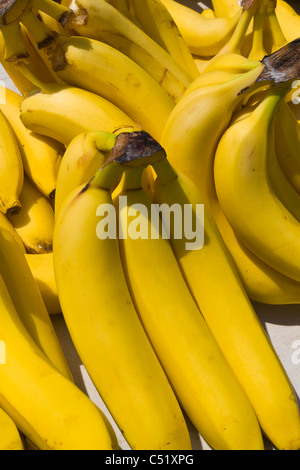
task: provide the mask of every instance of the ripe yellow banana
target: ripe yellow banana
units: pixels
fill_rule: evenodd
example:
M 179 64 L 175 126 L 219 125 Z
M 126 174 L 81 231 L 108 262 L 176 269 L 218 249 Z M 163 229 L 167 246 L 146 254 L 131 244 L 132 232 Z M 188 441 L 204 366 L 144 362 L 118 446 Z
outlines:
M 0 408 L 0 451 L 19 451 L 24 450 L 24 445 L 20 434 L 14 422 L 7 413 Z
M 208 64 L 204 70 L 205 73 L 215 71 L 224 71 L 234 73 L 241 73 L 249 71 L 256 67 L 258 64 L 258 60 L 252 60 L 240 54 L 228 52 L 217 57 L 212 61 Z
M 267 54 L 270 54 L 276 51 L 288 43 L 288 41 L 281 27 L 279 22 L 277 9 L 276 5 L 278 4 L 277 0 L 263 0 L 263 3 L 265 11 L 265 23 L 263 26 L 264 41 L 266 45 Z
M 55 218 L 53 209 L 48 199 L 40 193 L 38 189 L 25 177 L 22 191 L 20 197 L 22 208 L 18 215 L 9 216 L 9 219 L 13 226 L 25 245 L 27 252 L 32 253 L 45 253 L 52 251 L 54 222 Z
M 8 231 L 2 229 L 0 232 L 0 271 L 11 297 L 18 314 L 26 328 L 36 343 L 58 370 L 72 381 L 72 376 L 67 362 L 42 298 L 39 290 L 26 260 L 24 254 Z
M 10 232 L 11 236 L 14 238 L 16 242 L 19 246 L 23 253 L 26 253 L 26 250 L 23 242 L 11 223 L 8 218 L 4 214 L 0 212 L 0 227 L 1 231 L 3 229 Z
M 177 25 L 182 35 L 192 54 L 198 55 L 204 57 L 210 57 L 218 53 L 223 46 L 228 42 L 236 27 L 242 11 L 241 8 L 233 17 L 215 18 L 209 18 L 205 17 L 198 12 L 173 0 L 162 0 L 162 2 L 169 11 Z
M 289 42 L 299 38 L 300 24 L 300 16 L 289 3 L 283 0 L 277 0 L 276 12 L 279 23 L 285 37 Z
M 22 158 L 16 137 L 12 127 L 0 109 L 0 126 L 1 130 L 0 137 L 0 163 L 1 167 L 0 178 L 0 211 L 4 214 L 17 214 L 21 208 L 20 195 L 23 187 L 24 175 L 24 170 Z
M 61 313 L 61 308 L 58 294 L 57 287 L 54 270 L 53 256 L 53 252 L 42 254 L 34 254 L 26 253 L 25 257 L 30 269 L 34 279 L 38 287 L 49 315 L 55 315 Z
M 246 395 L 221 352 L 201 314 L 186 284 L 168 240 L 164 239 L 157 225 L 152 219 L 155 209 L 141 186 L 141 182 L 143 167 L 127 170 L 114 196 L 114 202 L 117 209 L 119 224 L 122 235 L 119 240 L 124 269 L 133 299 L 146 332 L 185 412 L 198 431 L 209 445 L 216 450 L 263 450 L 261 432 L 255 415 Z M 132 227 L 136 227 L 138 234 L 131 235 Z
M 124 54 L 104 43 L 96 40 L 77 36 L 68 37 L 59 35 L 52 39 L 51 44 L 43 48 L 44 53 L 48 54 L 52 64 L 52 69 L 66 84 L 84 89 L 96 93 L 111 102 L 118 107 L 145 130 L 159 140 L 163 128 L 168 117 L 175 104 L 173 100 L 147 72 Z
M 282 170 L 293 187 L 300 195 L 300 129 L 299 124 L 294 114 L 287 103 L 284 100 L 281 104 L 279 109 L 275 116 L 275 126 L 276 152 L 278 160 Z
M 3 361 L 0 365 L 0 406 L 14 421 L 20 431 L 40 450 L 110 450 L 118 448 L 115 435 L 106 418 L 96 406 L 75 384 L 60 373 L 43 354 L 29 334 L 17 313 L 2 276 L 0 276 L 0 334 L 1 342 L 4 346 L 4 354 Z
M 272 158 L 274 162 L 273 140 L 272 136 L 274 115 L 280 103 L 285 97 L 287 91 L 286 84 L 271 87 L 268 94 L 251 114 L 243 119 L 239 120 L 227 129 L 218 146 L 215 157 L 214 170 L 216 189 L 221 208 L 236 234 L 254 253 L 272 267 L 288 277 L 300 282 L 300 223 L 285 205 L 286 201 L 282 202 L 281 197 L 286 197 L 283 190 L 278 196 L 278 182 L 274 189 L 275 180 L 270 173 L 272 169 Z
M 140 24 L 145 33 L 149 36 L 168 52 L 175 61 L 194 78 L 198 76 L 199 73 L 193 59 L 192 54 L 176 22 L 176 20 L 165 5 L 161 0 L 130 0 L 130 4 L 135 16 Z
M 239 240 L 227 220 L 216 198 L 214 206 L 213 215 L 223 239 L 235 263 L 236 268 L 249 298 L 254 301 L 271 305 L 277 305 L 300 304 L 300 283 L 293 280 L 285 276 L 265 263 L 250 250 Z
M 107 100 L 96 94 L 76 87 L 71 87 L 59 85 L 49 85 L 45 91 L 41 90 L 25 99 L 20 106 L 20 118 L 25 127 L 38 134 L 50 137 L 63 144 L 66 148 L 74 138 L 81 133 L 95 131 L 105 131 L 115 133 L 121 132 L 123 128 L 137 130 L 141 128 L 122 111 L 116 106 Z
M 58 171 L 61 161 L 64 148 L 61 143 L 53 139 L 43 136 L 31 131 L 25 127 L 20 118 L 20 107 L 24 99 L 16 93 L 11 90 L 2 87 L 0 90 L 3 98 L 0 103 L 0 111 L 3 113 L 13 129 L 20 149 L 25 175 L 40 190 L 42 194 L 49 198 L 53 198 L 55 193 L 57 176 Z
M 133 23 L 118 10 L 104 0 L 98 0 L 96 3 L 90 0 L 80 0 L 80 4 L 72 0 L 69 0 L 68 5 L 74 13 L 69 22 L 64 29 L 82 36 L 103 41 L 126 55 L 133 60 L 151 75 L 171 97 L 176 103 L 180 98 L 193 79 L 182 67 L 177 64 L 169 54 L 142 30 Z
M 55 226 L 54 245 L 54 268 L 62 311 L 75 346 L 95 386 L 130 446 L 134 450 L 154 449 L 159 450 L 191 450 L 190 437 L 181 411 L 172 389 L 141 324 L 131 298 L 122 267 L 117 239 L 113 236 L 107 237 L 100 226 L 107 210 L 110 214 L 113 209 L 111 190 L 125 167 L 127 155 L 126 148 L 122 145 L 115 151 L 120 150 L 119 159 L 112 154 L 112 161 L 103 168 L 90 183 L 82 186 L 70 195 L 64 203 Z M 114 216 L 110 221 L 114 223 Z
M 115 134 L 100 131 L 98 132 L 91 132 L 80 134 L 72 140 L 67 148 L 63 158 L 58 177 L 55 201 L 55 217 L 57 217 L 65 199 L 74 190 L 85 183 L 89 182 L 103 165 L 115 143 Z
M 240 4 L 238 0 L 212 0 L 212 3 L 213 9 L 217 17 L 230 17 L 234 15 L 240 8 Z
M 197 204 L 204 204 L 204 246 L 200 249 L 190 250 L 186 244 L 191 242 L 190 233 L 182 230 L 183 236 L 178 238 L 176 231 L 171 231 L 170 240 L 178 262 L 184 276 L 208 326 L 224 355 L 246 393 L 255 411 L 264 432 L 278 449 L 299 449 L 300 441 L 300 417 L 295 394 L 285 371 L 249 300 L 230 254 L 220 235 L 204 191 L 197 188 L 188 177 L 177 171 L 166 160 L 153 166 L 157 174 L 154 189 L 154 201 L 160 205 L 165 204 L 170 207 L 177 203 L 183 210 L 185 204 L 190 204 L 193 211 L 197 215 Z M 193 221 L 193 228 L 196 222 L 194 214 Z M 238 199 L 240 194 L 236 193 L 234 197 Z M 160 257 L 160 266 L 164 258 Z

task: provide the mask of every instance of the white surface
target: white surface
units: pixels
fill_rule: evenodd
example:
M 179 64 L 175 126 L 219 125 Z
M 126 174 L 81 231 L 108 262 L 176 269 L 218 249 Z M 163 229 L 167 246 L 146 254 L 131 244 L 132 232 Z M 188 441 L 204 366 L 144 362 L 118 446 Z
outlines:
M 268 306 L 256 303 L 254 305 L 257 315 L 265 328 L 298 396 L 300 396 L 300 306 Z M 76 383 L 107 415 L 115 429 L 120 445 L 121 449 L 126 450 L 130 449 L 122 435 L 118 429 L 95 388 L 79 358 L 72 342 L 62 316 L 58 315 L 52 317 L 52 320 L 68 361 Z M 205 442 L 187 419 L 194 449 L 198 450 L 202 449 L 209 450 L 209 448 Z M 1 66 L 0 68 L 0 76 L 1 84 L 6 86 L 16 91 L 14 86 L 9 79 Z M 197 8 L 197 2 L 190 0 L 180 1 L 192 7 Z M 272 448 L 266 441 L 266 449 Z M 209 5 L 209 1 L 204 1 L 205 5 Z

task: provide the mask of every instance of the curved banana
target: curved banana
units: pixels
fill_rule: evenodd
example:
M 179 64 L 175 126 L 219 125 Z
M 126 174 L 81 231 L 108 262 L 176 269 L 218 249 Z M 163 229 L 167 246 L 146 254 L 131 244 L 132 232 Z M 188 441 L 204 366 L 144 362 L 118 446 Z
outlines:
M 258 60 L 252 60 L 240 54 L 228 52 L 219 56 L 214 58 L 214 60 L 210 62 L 204 70 L 205 73 L 215 71 L 224 71 L 232 73 L 243 73 L 251 70 L 259 65 Z
M 25 174 L 40 191 L 45 196 L 49 198 L 53 198 L 55 194 L 57 175 L 61 161 L 64 148 L 61 143 L 55 140 L 31 131 L 25 127 L 20 118 L 20 107 L 23 102 L 23 98 L 11 90 L 1 87 L 0 89 L 4 99 L 0 103 L 0 111 L 3 113 L 13 129 L 20 149 Z
M 55 217 L 57 217 L 66 197 L 74 190 L 85 183 L 89 182 L 103 165 L 115 143 L 115 134 L 100 131 L 98 132 L 91 132 L 80 134 L 72 140 L 67 148 L 63 158 L 58 177 L 55 201 Z
M 43 51 L 48 54 L 52 64 L 52 69 L 66 84 L 84 89 L 99 95 L 117 106 L 141 127 L 156 139 L 160 138 L 162 130 L 169 115 L 175 104 L 173 100 L 149 74 L 131 59 L 124 54 L 104 43 L 93 39 L 76 36 L 69 37 L 58 35 Z
M 277 0 L 276 12 L 279 23 L 282 31 L 284 35 L 288 42 L 292 41 L 299 38 L 300 24 L 300 16 L 294 9 L 290 4 L 283 0 Z
M 248 298 L 232 258 L 221 237 L 204 191 L 196 187 L 187 176 L 177 171 L 166 160 L 153 166 L 157 174 L 154 189 L 154 200 L 158 205 L 166 204 L 168 208 L 176 204 L 184 210 L 185 204 L 190 206 L 194 214 L 190 221 L 194 231 L 192 235 L 185 225 L 180 238 L 175 230 L 170 232 L 170 240 L 180 268 L 210 330 L 229 364 L 245 391 L 255 411 L 264 432 L 278 449 L 298 449 L 300 444 L 300 415 L 295 394 L 285 371 Z M 190 249 L 188 244 L 192 242 L 196 245 L 197 227 L 195 218 L 198 204 L 204 204 L 204 244 Z M 164 258 L 160 257 L 160 266 Z
M 55 218 L 53 210 L 49 200 L 43 195 L 39 191 L 25 176 L 24 180 L 23 189 L 20 198 L 22 208 L 18 215 L 9 216 L 9 219 L 19 236 L 22 240 L 28 253 L 44 253 L 52 251 L 53 238 L 54 222 Z
M 65 31 L 76 32 L 78 35 L 102 41 L 125 54 L 150 74 L 162 87 L 171 97 L 176 102 L 180 99 L 185 90 L 192 81 L 192 77 L 174 61 L 170 55 L 141 29 L 134 24 L 119 11 L 104 0 L 100 0 L 95 3 L 90 0 L 80 0 L 80 5 L 76 1 L 70 0 L 67 5 L 73 10 L 74 14 L 66 24 Z
M 25 99 L 20 106 L 20 118 L 25 127 L 38 134 L 50 137 L 63 144 L 67 147 L 74 138 L 81 133 L 95 131 L 103 131 L 115 133 L 121 132 L 123 128 L 137 130 L 141 129 L 137 124 L 115 105 L 98 95 L 88 91 L 75 87 L 56 85 L 49 85 L 46 92 L 41 90 Z
M 264 41 L 266 45 L 267 54 L 271 54 L 287 44 L 289 42 L 286 38 L 280 25 L 277 8 L 278 2 L 273 0 L 263 0 L 264 7 L 265 11 L 265 23 L 263 26 Z
M 229 40 L 233 33 L 236 27 L 241 14 L 241 10 L 231 17 L 217 18 L 208 18 L 202 15 L 198 12 L 173 0 L 162 0 L 162 2 L 169 11 L 177 25 L 182 35 L 192 54 L 198 55 L 204 57 L 211 57 L 218 53 L 221 49 Z
M 164 239 L 158 225 L 153 218 L 156 208 L 141 187 L 141 182 L 143 167 L 127 169 L 114 197 L 114 202 L 117 209 L 119 224 L 122 235 L 119 240 L 124 269 L 133 299 L 146 332 L 185 412 L 198 431 L 209 445 L 215 450 L 244 450 L 248 449 L 263 450 L 261 433 L 256 416 L 244 392 L 216 343 L 195 302 L 184 279 L 168 240 Z M 156 212 L 157 222 L 160 214 Z
M 21 436 L 14 422 L 6 412 L 0 409 L 0 451 L 18 451 L 25 450 L 24 447 Z
M 9 220 L 4 214 L 0 212 L 0 230 L 5 229 L 3 230 L 9 231 L 11 235 L 19 246 L 23 253 L 26 253 L 26 250 L 23 242 L 18 234 L 12 224 Z
M 284 100 L 275 116 L 275 138 L 276 154 L 282 170 L 292 186 L 300 195 L 300 129 L 299 124 L 294 114 L 287 103 Z
M 186 70 L 192 78 L 198 77 L 199 73 L 193 59 L 192 54 L 173 16 L 169 11 L 165 4 L 160 0 L 130 0 L 129 4 L 143 31 L 168 52 L 171 57 L 185 70 Z
M 26 253 L 25 257 L 30 269 L 34 279 L 38 287 L 45 305 L 49 314 L 52 315 L 61 314 L 61 308 L 58 294 L 57 287 L 54 270 L 53 256 L 53 252 L 42 254 L 34 254 Z
M 2 229 L 0 231 L 0 271 L 19 316 L 29 333 L 38 346 L 61 373 L 72 381 L 72 376 L 69 367 L 47 311 L 39 290 L 23 253 L 9 232 Z
M 4 353 L 3 362 L 0 366 L 0 406 L 14 421 L 19 430 L 40 450 L 112 450 L 118 448 L 115 435 L 110 424 L 100 410 L 74 383 L 62 375 L 43 354 L 29 334 L 18 315 L 2 277 L 0 275 L 0 334 L 1 342 L 4 346 Z
M 283 191 L 278 195 L 278 186 L 274 189 L 274 180 L 270 174 L 272 163 L 273 152 L 272 147 L 273 143 L 272 136 L 274 114 L 287 92 L 286 85 L 272 86 L 269 93 L 251 114 L 243 119 L 236 122 L 226 130 L 219 144 L 215 156 L 214 171 L 216 190 L 221 207 L 226 217 L 240 240 L 259 257 L 272 267 L 288 277 L 300 282 L 300 222 L 291 213 L 281 199 Z M 228 148 L 234 144 L 229 153 Z
M 0 108 L 0 162 L 1 166 L 0 179 L 0 211 L 4 214 L 9 215 L 18 214 L 21 209 L 20 195 L 23 187 L 24 175 L 24 170 L 22 158 L 16 137 L 13 128 L 8 121 Z
M 121 158 L 106 165 L 89 184 L 82 186 L 70 195 L 65 202 L 56 221 L 53 252 L 55 273 L 62 310 L 69 331 L 75 346 L 95 386 L 130 446 L 133 450 L 166 449 L 187 450 L 191 449 L 190 437 L 181 411 L 172 389 L 141 324 L 131 298 L 123 271 L 116 237 L 106 234 L 100 228 L 106 211 L 113 215 L 109 222 L 115 223 L 111 194 L 112 187 L 123 171 L 127 155 L 122 159 L 122 145 Z

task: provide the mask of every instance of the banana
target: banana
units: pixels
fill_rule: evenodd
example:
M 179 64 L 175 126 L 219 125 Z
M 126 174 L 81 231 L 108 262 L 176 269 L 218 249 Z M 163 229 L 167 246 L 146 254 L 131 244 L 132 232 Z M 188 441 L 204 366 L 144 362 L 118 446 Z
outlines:
M 277 9 L 276 10 L 277 0 L 263 0 L 263 4 L 265 9 L 265 23 L 263 27 L 264 40 L 266 45 L 267 54 L 271 54 L 287 44 L 288 42 L 284 34 L 279 22 Z
M 200 14 L 200 12 L 194 10 L 173 0 L 162 0 L 162 2 L 169 11 L 177 25 L 182 35 L 192 54 L 198 55 L 204 57 L 211 57 L 218 53 L 221 49 L 229 40 L 238 23 L 241 13 L 241 8 L 233 17 L 215 18 L 208 18 Z
M 0 212 L 0 230 L 4 229 L 4 230 L 8 231 L 15 240 L 19 247 L 23 253 L 26 253 L 26 250 L 23 242 L 11 223 L 8 219 L 4 214 Z
M 279 23 L 284 36 L 287 40 L 289 42 L 299 38 L 300 24 L 300 16 L 294 9 L 290 4 L 283 0 L 277 0 L 276 12 Z
M 150 74 L 162 87 L 171 97 L 176 102 L 180 99 L 185 90 L 192 81 L 193 78 L 179 66 L 167 52 L 120 12 L 104 0 L 100 0 L 96 3 L 89 0 L 81 0 L 78 2 L 71 0 L 67 3 L 74 13 L 65 27 L 65 31 L 76 32 L 78 35 L 102 41 L 125 54 Z
M 217 17 L 229 17 L 234 15 L 240 8 L 240 2 L 237 0 L 211 0 L 212 2 L 213 9 Z
M 228 221 L 241 241 L 260 258 L 269 265 L 283 274 L 299 282 L 300 278 L 300 223 L 288 209 L 281 199 L 283 191 L 278 195 L 278 185 L 274 188 L 274 180 L 270 174 L 272 167 L 272 160 L 274 153 L 272 147 L 274 143 L 272 137 L 274 114 L 287 92 L 287 85 L 278 85 L 272 87 L 259 106 L 247 117 L 236 122 L 226 130 L 219 143 L 215 157 L 214 170 L 216 190 L 221 207 Z M 230 151 L 230 160 L 228 156 L 228 149 L 232 144 L 234 139 L 234 146 Z
M 22 205 L 22 208 L 18 215 L 7 216 L 26 247 L 27 252 L 32 253 L 45 253 L 52 251 L 54 222 L 55 218 L 53 209 L 48 199 L 40 193 L 38 189 L 25 177 L 22 192 L 20 196 L 20 201 Z
M 152 218 L 154 209 L 151 201 L 141 187 L 141 182 L 143 167 L 128 169 L 114 195 L 114 201 L 119 217 L 119 225 L 122 235 L 119 241 L 123 264 L 131 294 L 146 332 L 181 404 L 183 409 L 195 427 L 209 445 L 215 450 L 262 450 L 263 446 L 261 433 L 256 416 L 243 390 L 221 352 L 199 310 L 186 284 L 168 240 L 164 239 L 157 225 Z M 135 227 L 138 233 L 131 234 Z
M 300 195 L 300 129 L 299 124 L 294 114 L 286 102 L 285 100 L 281 104 L 279 109 L 275 116 L 275 138 L 276 154 L 282 170 L 292 186 Z
M 249 71 L 258 66 L 258 60 L 252 60 L 240 54 L 228 52 L 217 57 L 207 65 L 204 71 L 205 73 L 215 71 L 223 71 L 233 73 L 243 73 Z
M 200 75 L 193 59 L 192 54 L 176 22 L 176 20 L 165 5 L 161 0 L 130 0 L 130 4 L 135 16 L 140 24 L 145 33 L 149 36 L 168 52 L 175 61 L 194 78 Z
M 67 147 L 76 136 L 85 132 L 98 131 L 103 131 L 115 133 L 121 132 L 123 128 L 131 128 L 138 131 L 141 128 L 135 122 L 116 106 L 109 101 L 96 94 L 76 87 L 57 85 L 47 85 L 47 90 L 39 90 L 34 94 L 24 99 L 20 106 L 20 118 L 24 126 L 28 129 L 38 134 L 52 138 L 61 143 Z
M 259 8 L 254 16 L 253 21 L 253 25 L 252 42 L 249 53 L 247 55 L 250 60 L 262 60 L 268 53 L 266 49 L 264 40 L 265 36 L 265 29 L 264 27 L 267 16 L 266 12 L 263 8 Z M 272 53 L 272 50 L 268 52 Z
M 55 225 L 53 257 L 55 273 L 62 310 L 69 331 L 75 346 L 96 388 L 132 450 L 158 449 L 163 450 L 191 450 L 191 443 L 186 424 L 174 393 L 145 333 L 132 302 L 122 267 L 117 240 L 114 236 L 106 236 L 98 226 L 97 213 L 101 218 L 100 225 L 106 210 L 111 213 L 113 209 L 111 194 L 112 187 L 123 171 L 129 156 L 126 144 L 121 144 L 112 152 L 110 161 L 96 175 L 92 181 L 75 190 L 65 201 Z
M 25 253 L 25 257 L 30 269 L 34 279 L 38 287 L 43 300 L 49 314 L 52 315 L 61 314 L 61 308 L 59 299 L 54 271 L 53 256 L 53 252 L 42 254 L 35 254 Z
M 208 18 L 216 18 L 216 16 L 214 10 L 211 8 L 203 8 L 202 13 L 201 11 L 201 16 Z
M 0 271 L 19 316 L 31 336 L 39 347 L 60 372 L 72 381 L 72 376 L 67 362 L 42 298 L 39 290 L 23 253 L 12 236 L 7 230 L 0 229 Z
M 11 90 L 1 87 L 0 90 L 3 95 L 3 99 L 0 103 L 0 110 L 9 122 L 14 131 L 20 149 L 25 175 L 39 190 L 46 197 L 53 198 L 55 194 L 57 175 L 61 161 L 64 148 L 61 143 L 53 139 L 43 136 L 31 131 L 25 127 L 20 118 L 20 107 L 23 102 L 23 98 Z
M 4 359 L 0 367 L 0 406 L 13 420 L 20 431 L 40 450 L 109 450 L 118 449 L 115 435 L 110 424 L 100 410 L 74 383 L 60 373 L 43 354 L 29 334 L 17 313 L 2 276 L 0 276 L 0 335 L 1 341 L 4 346 Z
M 0 179 L 0 211 L 4 214 L 11 215 L 20 213 L 21 208 L 20 196 L 23 187 L 24 175 L 24 169 L 21 155 L 17 140 L 13 129 L 3 113 L 0 111 L 0 126 L 1 130 L 0 137 L 0 162 L 1 166 Z
M 187 176 L 177 171 L 165 160 L 152 166 L 157 174 L 154 189 L 154 200 L 156 204 L 171 207 L 176 204 L 183 209 L 185 204 L 190 205 L 194 215 L 192 219 L 194 230 L 196 225 L 197 204 L 204 204 L 204 245 L 190 250 L 188 243 L 194 242 L 189 233 L 183 230 L 180 238 L 175 230 L 170 230 L 170 241 L 183 275 L 200 310 L 208 326 L 231 368 L 245 391 L 256 413 L 264 433 L 278 449 L 298 449 L 300 444 L 300 416 L 295 394 L 285 371 L 248 298 L 232 258 L 221 237 L 204 191 L 196 187 Z M 164 258 L 160 257 L 160 267 Z M 194 231 L 194 238 L 198 234 Z M 239 197 L 238 192 L 235 197 Z
M 247 294 L 251 300 L 270 305 L 278 305 L 299 304 L 300 298 L 300 283 L 297 282 L 285 276 L 265 263 L 246 247 L 237 237 L 221 209 L 220 205 L 216 198 L 214 206 L 213 215 L 224 242 L 232 257 Z
M 105 0 L 106 2 L 107 3 L 114 7 L 119 11 L 132 22 L 138 26 L 138 27 L 142 27 L 141 26 L 131 10 L 128 0 Z M 70 0 L 62 0 L 62 4 L 67 6 L 69 1 Z
M 67 148 L 61 165 L 58 177 L 55 201 L 55 217 L 57 217 L 66 197 L 74 190 L 85 183 L 89 182 L 103 165 L 115 143 L 115 134 L 104 132 L 98 132 L 91 132 L 80 134 L 74 138 Z
M 20 451 L 25 450 L 24 447 L 21 436 L 13 420 L 0 408 L 0 451 Z
M 48 54 L 52 64 L 52 69 L 66 84 L 84 89 L 97 94 L 101 96 L 117 106 L 142 128 L 158 139 L 169 115 L 175 104 L 173 100 L 149 74 L 131 59 L 124 54 L 104 43 L 96 40 L 77 36 L 68 37 L 59 35 L 48 45 L 43 48 L 44 52 Z

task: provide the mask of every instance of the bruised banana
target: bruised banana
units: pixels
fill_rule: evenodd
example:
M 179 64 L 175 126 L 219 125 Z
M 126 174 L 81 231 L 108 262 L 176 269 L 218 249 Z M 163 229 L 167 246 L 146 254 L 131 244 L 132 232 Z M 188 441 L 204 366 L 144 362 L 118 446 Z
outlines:
M 39 290 L 23 253 L 9 232 L 0 229 L 0 271 L 9 292 L 12 300 L 20 318 L 33 339 L 39 347 L 59 371 L 72 381 L 72 376 L 65 357 L 42 298 Z
M 218 53 L 223 46 L 228 42 L 236 27 L 241 14 L 241 9 L 233 17 L 215 18 L 206 18 L 198 12 L 188 7 L 173 0 L 161 0 L 172 16 L 192 54 L 204 57 L 211 57 Z
M 61 308 L 58 294 L 57 287 L 54 270 L 53 256 L 53 252 L 42 254 L 35 254 L 25 253 L 25 257 L 30 269 L 34 279 L 38 287 L 45 305 L 50 316 L 51 315 L 61 314 Z
M 145 33 L 153 39 L 158 44 L 166 50 L 169 54 L 182 68 L 188 72 L 190 76 L 194 78 L 200 75 L 193 59 L 192 54 L 176 23 L 177 22 L 161 0 L 130 0 L 129 4 L 130 4 L 133 12 Z
M 49 55 L 52 65 L 52 69 L 66 84 L 84 89 L 91 92 L 98 94 L 118 107 L 143 129 L 159 140 L 162 130 L 169 115 L 175 104 L 173 100 L 149 74 L 131 59 L 124 54 L 104 43 L 96 40 L 77 36 L 73 37 L 62 36 L 58 35 L 51 43 L 42 50 Z
M 268 94 L 254 111 L 248 116 L 229 127 L 220 140 L 215 156 L 214 171 L 216 190 L 221 207 L 230 224 L 241 241 L 260 258 L 272 267 L 288 277 L 300 282 L 300 223 L 290 211 L 283 197 L 289 197 L 281 186 L 281 182 L 274 187 L 275 181 L 270 173 L 271 164 L 269 159 L 274 157 L 273 140 L 272 136 L 274 115 L 287 92 L 288 83 L 284 85 L 280 84 L 271 88 Z M 231 149 L 229 158 L 229 149 L 234 140 L 234 145 Z
M 0 109 L 0 126 L 1 130 L 0 137 L 0 161 L 1 165 L 0 182 L 0 211 L 6 215 L 12 215 L 20 213 L 21 207 L 20 196 L 22 191 L 24 179 L 24 170 L 23 163 L 18 143 L 12 127 Z
M 116 136 L 111 133 L 98 131 L 100 132 L 91 132 L 80 134 L 72 140 L 67 148 L 63 158 L 58 177 L 55 201 L 55 217 L 57 217 L 66 197 L 74 190 L 85 183 L 89 182 L 103 165 L 115 143 Z
M 71 381 L 60 373 L 43 354 L 29 334 L 17 313 L 2 276 L 0 276 L 0 334 L 1 342 L 4 346 L 4 361 L 0 365 L 0 406 L 13 420 L 20 431 L 40 450 L 117 450 L 118 446 L 114 432 L 110 424 L 98 407 Z
M 133 300 L 144 328 L 177 396 L 185 412 L 195 427 L 209 445 L 215 450 L 263 450 L 263 445 L 261 433 L 256 416 L 242 388 L 225 359 L 202 316 L 185 282 L 169 242 L 159 230 L 159 213 L 154 214 L 155 209 L 141 186 L 141 182 L 143 167 L 128 169 L 114 195 L 114 202 L 117 209 L 120 231 L 120 248 L 125 272 Z M 134 229 L 138 230 L 139 234 L 134 234 Z
M 7 413 L 0 408 L 0 451 L 20 451 L 25 450 L 24 447 L 21 436 L 14 422 Z
M 222 239 L 209 206 L 206 202 L 206 195 L 194 185 L 188 177 L 177 171 L 166 160 L 152 166 L 157 174 L 154 187 L 154 201 L 160 205 L 165 204 L 169 207 L 178 204 L 184 213 L 185 204 L 190 205 L 193 215 L 190 221 L 193 227 L 199 227 L 200 217 L 196 206 L 204 203 L 204 244 L 191 250 L 189 244 L 195 241 L 190 239 L 190 233 L 179 223 L 176 228 L 183 228 L 181 237 L 176 236 L 176 232 L 170 230 L 170 240 L 180 268 L 206 322 L 227 361 L 248 397 L 258 418 L 263 431 L 278 449 L 299 449 L 300 441 L 300 415 L 295 394 L 285 371 L 249 300 L 230 254 Z
M 126 149 L 118 154 L 112 154 L 110 163 L 104 166 L 90 183 L 84 185 L 74 191 L 65 201 L 60 211 L 55 227 L 53 256 L 55 273 L 62 312 L 74 344 L 96 388 L 132 450 L 163 449 L 191 450 L 190 438 L 179 404 L 141 324 L 129 293 L 121 262 L 117 237 L 103 235 L 101 229 L 102 211 L 110 211 L 114 209 L 111 196 L 111 189 L 124 170 L 127 158 Z
M 137 130 L 141 129 L 138 125 L 122 111 L 116 106 L 107 100 L 96 94 L 76 87 L 57 85 L 49 85 L 46 90 L 40 90 L 36 93 L 24 99 L 20 107 L 20 118 L 25 126 L 32 131 L 41 135 L 47 136 L 61 142 L 66 148 L 76 136 L 82 133 L 94 131 L 103 131 L 115 133 L 122 132 L 122 128 Z
M 28 253 L 46 253 L 52 251 L 53 241 L 54 220 L 55 220 L 54 212 L 49 200 L 25 177 L 22 191 L 20 196 L 20 200 L 22 205 L 22 209 L 17 215 L 9 216 L 9 219 L 24 244 Z
M 53 198 L 55 194 L 57 176 L 62 157 L 63 147 L 60 142 L 50 138 L 31 131 L 25 127 L 20 118 L 20 106 L 22 106 L 23 98 L 18 94 L 7 88 L 1 87 L 0 91 L 3 98 L 0 103 L 0 109 L 10 124 L 14 131 L 20 150 L 25 174 L 44 196 L 49 198 Z
M 288 104 L 284 100 L 281 104 L 278 111 L 275 116 L 275 136 L 276 142 L 275 144 L 277 157 L 282 170 L 293 187 L 300 195 L 300 129 L 299 124 Z
M 99 0 L 95 3 L 90 0 L 82 0 L 78 3 L 75 1 L 71 0 L 67 3 L 74 13 L 74 15 L 70 16 L 70 21 L 65 24 L 65 31 L 76 32 L 78 35 L 102 41 L 108 44 L 126 55 L 148 72 L 162 87 L 171 97 L 176 102 L 180 99 L 186 89 L 192 81 L 193 78 L 178 65 L 168 53 L 151 38 L 115 8 L 103 0 Z

